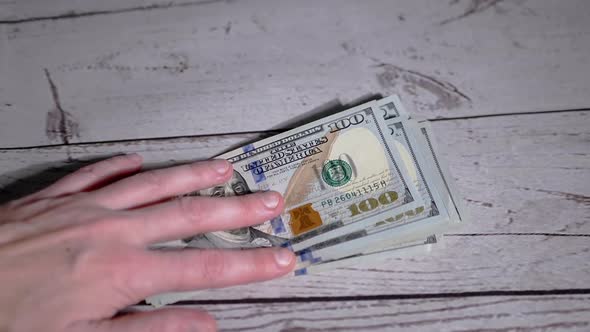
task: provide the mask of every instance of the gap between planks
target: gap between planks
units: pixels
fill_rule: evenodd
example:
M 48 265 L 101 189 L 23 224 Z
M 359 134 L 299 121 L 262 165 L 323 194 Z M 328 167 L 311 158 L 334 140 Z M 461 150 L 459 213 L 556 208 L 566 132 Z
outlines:
M 256 298 L 234 299 L 181 301 L 174 305 L 211 305 L 234 304 L 254 304 L 277 303 L 302 303 L 325 302 L 364 301 L 387 300 L 427 299 L 454 298 L 492 297 L 505 296 L 544 296 L 567 295 L 585 295 L 590 294 L 590 288 L 575 288 L 571 289 L 533 290 L 482 291 L 439 293 L 396 294 L 366 295 L 344 296 L 293 297 L 277 298 Z M 139 306 L 146 305 L 143 301 Z
M 163 3 L 157 3 L 145 6 L 138 6 L 134 7 L 110 10 L 101 10 L 81 12 L 67 12 L 62 14 L 43 16 L 38 16 L 16 19 L 0 20 L 0 25 L 12 25 L 45 21 L 52 21 L 74 19 L 86 17 L 119 14 L 133 12 L 157 10 L 163 10 L 171 8 L 188 7 L 212 4 L 220 2 L 230 2 L 227 0 L 203 0 L 199 1 L 192 1 L 180 3 L 167 2 Z
M 176 136 L 154 137 L 137 138 L 129 139 L 113 140 L 91 141 L 72 143 L 49 144 L 43 145 L 20 146 L 12 147 L 0 147 L 0 151 L 26 150 L 44 148 L 56 148 L 68 146 L 81 146 L 99 144 L 107 144 L 133 142 L 146 141 L 160 141 L 176 139 L 184 139 L 227 136 L 256 134 L 267 135 L 274 135 L 292 129 L 288 128 L 282 128 L 263 131 L 252 131 L 232 132 L 211 134 L 199 135 L 182 135 Z M 519 116 L 542 115 L 558 113 L 590 112 L 590 108 L 577 108 L 575 109 L 552 110 L 542 111 L 520 112 L 499 113 L 468 116 L 450 117 L 439 117 L 425 120 L 432 122 L 470 120 L 484 118 L 506 117 L 513 116 Z

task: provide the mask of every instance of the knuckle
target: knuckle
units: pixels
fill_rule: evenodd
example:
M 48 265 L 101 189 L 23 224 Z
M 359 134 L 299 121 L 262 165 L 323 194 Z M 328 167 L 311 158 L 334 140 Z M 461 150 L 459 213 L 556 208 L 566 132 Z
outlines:
M 109 266 L 105 263 L 112 260 L 101 258 L 101 253 L 88 244 L 77 241 L 72 241 L 64 240 L 63 244 L 65 253 L 64 256 L 65 265 L 69 272 L 68 274 L 73 280 L 82 282 L 83 280 L 93 279 L 93 275 L 98 274 L 103 274 L 107 271 L 103 271 Z
M 248 196 L 236 197 L 231 197 L 231 200 L 226 203 L 230 204 L 229 208 L 234 211 L 234 213 L 240 216 L 242 221 L 250 220 L 257 217 L 260 213 L 261 209 L 259 208 L 261 203 L 257 195 L 246 195 Z
M 190 225 L 195 224 L 199 221 L 202 215 L 203 211 L 203 205 L 201 200 L 188 197 L 183 197 L 176 200 L 176 203 L 178 207 L 179 212 L 183 221 Z
M 200 162 L 185 165 L 190 173 L 196 184 L 197 183 L 202 183 L 219 182 L 219 175 L 214 169 L 209 166 L 208 162 Z
M 83 242 L 88 243 L 95 242 L 99 239 L 102 232 L 98 229 L 97 222 L 93 221 L 88 222 L 83 224 L 68 228 L 68 229 L 64 230 L 64 235 L 66 239 L 74 240 L 78 242 Z
M 149 258 L 145 251 L 141 249 L 123 246 L 117 246 L 117 247 L 105 249 L 108 253 L 106 257 L 109 257 L 112 261 L 111 265 L 108 270 L 111 279 L 109 283 L 116 295 L 126 302 L 131 303 L 154 293 L 155 285 L 158 281 L 155 281 L 152 273 L 157 273 L 153 271 L 156 267 Z
M 101 167 L 100 163 L 96 164 L 93 164 L 87 165 L 79 169 L 76 173 L 85 177 L 89 177 L 93 179 L 99 178 L 100 176 L 101 170 L 100 172 Z
M 105 211 L 98 211 L 89 213 L 89 208 L 80 207 L 79 215 L 81 219 L 79 227 L 74 227 L 75 234 L 79 238 L 98 241 L 106 239 L 111 240 L 120 235 L 125 235 L 124 228 L 128 223 L 123 222 L 120 217 Z
M 55 244 L 54 248 L 60 253 L 59 259 L 65 271 L 64 275 L 71 279 L 75 284 L 83 284 L 103 278 L 109 282 L 119 296 L 125 299 L 132 299 L 133 287 L 126 287 L 129 283 L 128 271 L 131 263 L 137 261 L 130 256 L 130 248 L 116 238 L 121 232 L 117 231 L 121 224 L 117 218 L 104 213 L 91 211 L 90 216 L 80 220 L 78 224 L 70 225 L 53 233 L 52 240 Z M 77 214 L 73 212 L 72 217 Z M 85 213 L 88 214 L 88 208 Z
M 76 193 L 66 196 L 57 198 L 56 201 L 60 200 L 58 201 L 61 203 L 66 203 L 64 204 L 73 203 L 87 201 L 89 201 L 89 199 L 92 195 L 88 192 L 76 192 Z
M 199 174 L 206 171 L 208 169 L 205 167 L 203 167 L 204 163 L 202 162 L 195 162 L 197 163 L 193 163 L 187 164 L 184 166 L 188 168 L 186 169 L 194 174 Z
M 87 205 L 85 204 L 91 201 L 87 199 L 91 196 L 86 192 L 77 192 L 75 193 L 58 197 L 50 198 L 46 199 L 49 200 L 46 207 L 57 208 L 65 208 L 72 209 L 78 207 L 82 205 Z
M 137 175 L 136 176 L 138 180 L 141 180 L 141 182 L 146 184 L 156 189 L 164 187 L 166 183 L 164 178 L 162 174 L 156 170 L 149 170 Z
M 200 276 L 203 281 L 209 285 L 214 285 L 218 284 L 223 277 L 227 271 L 226 258 L 222 251 L 216 250 L 212 250 L 208 251 L 205 251 L 202 253 L 201 262 Z
M 203 167 L 202 163 L 198 162 L 200 163 L 195 163 L 189 164 L 184 166 L 190 175 L 190 176 L 195 183 L 198 183 L 206 181 L 206 180 L 211 178 L 212 174 L 209 172 L 209 168 Z
M 256 210 L 257 206 L 260 202 L 258 195 L 246 195 L 248 196 L 237 197 L 235 198 L 236 204 L 236 205 L 240 211 L 245 213 Z
M 94 238 L 109 238 L 112 234 L 116 234 L 122 223 L 119 222 L 113 219 L 102 217 L 95 217 L 88 220 L 88 231 L 90 235 Z
M 113 289 L 115 294 L 125 302 L 132 303 L 142 297 L 147 296 L 149 292 L 153 287 L 152 281 L 144 276 L 138 275 L 138 271 L 140 271 L 142 267 L 138 262 L 142 256 L 129 249 L 124 251 L 121 249 L 119 253 L 115 253 L 111 259 L 114 262 L 110 268 L 109 272 L 112 280 L 110 284 Z
M 130 301 L 137 300 L 136 295 L 142 288 L 142 281 L 145 282 L 144 278 L 136 278 L 136 273 L 132 273 L 135 262 L 134 253 L 130 248 L 113 242 L 107 245 L 102 241 L 94 241 L 87 236 L 81 239 L 79 235 L 76 239 L 70 240 L 64 239 L 63 243 L 65 252 L 64 261 L 67 270 L 67 274 L 74 282 L 82 284 L 89 282 L 89 281 L 96 282 L 101 279 L 107 283 L 109 288 L 111 288 L 113 296 L 117 296 L 120 300 L 131 303 Z M 87 233 L 84 227 L 78 227 L 80 233 Z

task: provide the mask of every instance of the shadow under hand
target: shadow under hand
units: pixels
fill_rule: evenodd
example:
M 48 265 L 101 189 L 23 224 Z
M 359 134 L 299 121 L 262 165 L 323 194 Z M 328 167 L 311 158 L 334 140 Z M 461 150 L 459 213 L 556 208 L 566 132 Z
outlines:
M 0 205 L 15 199 L 34 193 L 54 183 L 61 178 L 68 174 L 73 172 L 86 165 L 97 162 L 110 156 L 106 156 L 103 158 L 94 158 L 85 160 L 65 161 L 42 163 L 31 165 L 18 170 L 0 175 Z

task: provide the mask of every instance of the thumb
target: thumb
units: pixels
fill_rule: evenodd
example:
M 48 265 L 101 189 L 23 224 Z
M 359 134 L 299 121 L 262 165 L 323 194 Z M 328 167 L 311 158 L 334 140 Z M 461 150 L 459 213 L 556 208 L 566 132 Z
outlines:
M 215 319 L 206 312 L 192 309 L 181 309 L 175 308 L 173 309 L 164 309 L 147 312 L 139 312 L 127 314 L 104 322 L 104 324 L 100 324 L 99 328 L 97 332 L 193 332 L 212 332 L 217 331 Z

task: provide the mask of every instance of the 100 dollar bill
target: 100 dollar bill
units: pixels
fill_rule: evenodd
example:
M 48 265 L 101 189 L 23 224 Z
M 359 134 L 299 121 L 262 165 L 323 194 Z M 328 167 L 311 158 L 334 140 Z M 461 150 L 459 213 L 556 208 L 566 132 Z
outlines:
M 300 253 L 298 265 L 293 275 L 302 275 L 318 273 L 342 266 L 347 266 L 368 260 L 373 261 L 401 254 L 405 255 L 423 252 L 429 252 L 431 247 L 437 243 L 437 236 L 432 235 L 428 237 L 426 241 L 420 239 L 427 233 L 447 231 L 465 222 L 466 218 L 463 206 L 456 195 L 455 184 L 445 164 L 437 152 L 436 141 L 428 123 L 416 123 L 405 121 L 401 118 L 389 121 L 389 127 L 393 126 L 392 134 L 405 126 L 407 127 L 407 135 L 416 146 L 415 152 L 420 156 L 418 164 L 423 166 L 421 172 L 425 172 L 424 182 L 430 185 L 434 193 L 435 200 L 440 207 L 439 211 L 430 213 L 427 217 L 411 221 L 416 223 L 411 228 L 399 229 L 392 227 L 374 233 L 380 237 L 370 236 L 357 238 L 349 242 L 343 242 L 333 241 L 332 246 L 327 246 L 323 243 L 318 244 L 323 250 L 310 251 L 313 247 L 307 248 Z M 424 193 L 423 186 L 419 185 L 420 191 Z M 428 201 L 428 197 L 423 197 L 424 201 Z M 372 233 L 366 228 L 365 233 Z
M 407 172 L 413 187 L 417 189 L 422 203 L 413 210 L 407 210 L 403 213 L 387 215 L 381 218 L 368 218 L 348 226 L 318 234 L 307 241 L 299 242 L 291 241 L 290 247 L 296 251 L 313 246 L 318 249 L 319 243 L 332 239 L 345 239 L 349 240 L 367 235 L 376 232 L 415 222 L 429 217 L 429 222 L 434 222 L 436 217 L 443 219 L 447 218 L 446 208 L 443 204 L 436 187 L 432 187 L 433 176 L 430 172 L 416 139 L 413 134 L 408 128 L 410 124 L 399 118 L 390 118 L 386 120 L 387 126 L 387 139 L 400 156 L 402 165 Z M 391 101 L 387 98 L 377 103 L 380 108 L 389 105 Z M 307 235 L 314 235 L 313 232 Z
M 452 217 L 447 213 L 447 207 L 455 209 L 448 193 L 441 185 L 440 174 L 433 171 L 434 164 L 425 155 L 434 150 L 424 150 L 427 146 L 421 139 L 421 134 L 413 123 L 399 116 L 389 117 L 386 121 L 388 128 L 388 138 L 393 142 L 403 161 L 403 165 L 408 172 L 410 179 L 418 190 L 422 201 L 424 205 L 417 208 L 415 213 L 408 215 L 387 215 L 380 218 L 369 218 L 352 225 L 320 234 L 303 245 L 296 243 L 290 246 L 298 255 L 299 266 L 303 268 L 329 260 L 334 260 L 364 251 L 369 247 L 381 246 L 386 243 L 394 246 L 398 243 L 402 243 L 411 240 L 420 240 L 433 233 L 442 231 L 458 218 Z M 389 97 L 377 102 L 380 108 L 393 108 L 395 103 L 400 110 L 399 98 Z
M 348 110 L 272 137 L 245 146 L 218 156 L 231 162 L 234 168 L 234 177 L 226 184 L 201 191 L 199 195 L 216 196 L 226 196 L 241 195 L 256 191 L 273 190 L 280 192 L 285 200 L 285 212 L 278 217 L 259 225 L 226 232 L 213 232 L 196 239 L 191 246 L 200 247 L 199 241 L 207 241 L 214 244 L 208 247 L 236 248 L 283 245 L 288 242 L 300 242 L 325 232 L 332 231 L 381 215 L 393 215 L 404 214 L 422 205 L 421 196 L 403 164 L 398 150 L 386 136 L 389 131 L 376 103 L 372 102 Z
M 405 257 L 410 257 L 431 252 L 434 245 L 439 245 L 440 237 L 435 235 L 431 235 L 425 239 L 411 241 L 395 244 L 386 244 L 378 245 L 342 258 L 331 260 L 309 265 L 298 263 L 295 269 L 291 274 L 294 276 L 299 276 L 326 272 L 337 268 L 354 266 L 357 267 L 360 265 L 368 263 L 374 264 L 385 259 L 394 257 L 398 258 Z

